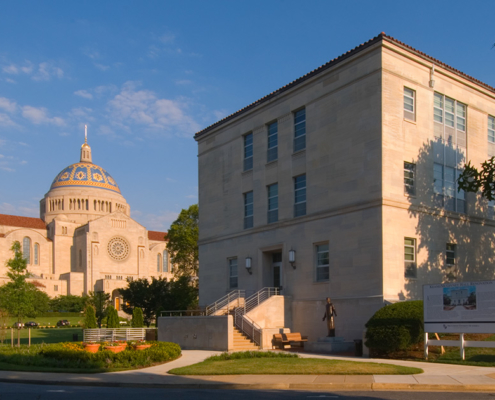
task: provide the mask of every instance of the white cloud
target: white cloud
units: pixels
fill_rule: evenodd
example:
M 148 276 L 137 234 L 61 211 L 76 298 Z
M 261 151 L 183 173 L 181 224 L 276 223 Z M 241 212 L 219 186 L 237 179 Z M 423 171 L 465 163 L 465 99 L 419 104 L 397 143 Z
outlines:
M 8 172 L 15 172 L 15 169 L 13 169 L 9 167 L 0 166 L 0 169 Z
M 39 207 L 36 207 L 36 205 L 26 202 L 25 201 L 26 205 L 13 205 L 9 203 L 4 202 L 0 204 L 0 213 L 4 214 L 17 215 L 32 217 L 39 217 Z
M 171 178 L 167 177 L 165 178 L 167 182 L 174 183 L 177 181 Z
M 173 34 L 165 34 L 160 37 L 159 36 L 159 40 L 163 43 L 173 43 L 175 40 L 175 35 Z
M 214 117 L 218 120 L 220 120 L 227 116 L 228 113 L 224 110 L 214 110 L 213 113 Z
M 74 108 L 70 111 L 69 115 L 81 119 L 85 119 L 91 121 L 95 120 L 94 119 L 90 114 L 94 111 L 90 108 L 84 107 L 80 107 L 78 108 Z
M 191 199 L 195 199 L 199 196 L 195 195 L 188 195 L 186 196 L 184 197 L 186 198 Z
M 8 78 L 5 78 L 5 81 L 9 83 L 16 84 L 16 81 L 12 79 Z
M 48 81 L 53 77 L 62 78 L 65 72 L 60 68 L 53 65 L 47 62 L 43 62 L 38 65 L 38 69 L 35 75 L 31 78 L 36 81 Z
M 162 98 L 158 98 L 154 92 L 147 90 L 136 90 L 136 82 L 127 82 L 119 93 L 108 104 L 108 108 L 110 112 L 114 123 L 118 124 L 133 124 L 144 125 L 152 130 L 159 131 L 164 131 L 167 133 L 177 133 L 182 135 L 189 136 L 200 129 L 199 124 L 195 122 L 193 118 L 187 114 L 188 103 L 181 101 Z
M 109 66 L 97 63 L 94 63 L 94 66 L 98 69 L 102 71 L 105 71 L 109 69 L 111 67 Z
M 93 95 L 87 91 L 85 90 L 79 90 L 74 92 L 75 95 L 88 99 L 93 99 Z
M 168 211 L 161 212 L 160 214 L 147 214 L 143 215 L 143 213 L 137 210 L 135 211 L 131 211 L 131 215 L 134 219 L 134 217 L 149 230 L 163 231 L 167 231 L 169 228 L 171 223 L 175 221 L 179 214 L 178 212 Z
M 175 83 L 178 85 L 188 85 L 194 83 L 190 80 L 189 80 L 183 79 L 185 80 L 177 80 Z
M 23 106 L 22 109 L 22 116 L 30 121 L 34 124 L 52 124 L 57 126 L 61 126 L 65 125 L 65 121 L 59 117 L 49 117 L 46 108 L 42 107 L 38 108 L 30 106 Z
M 18 74 L 19 72 L 19 68 L 13 64 L 11 64 L 11 65 L 3 67 L 2 70 L 4 73 L 11 74 Z
M 9 100 L 9 99 L 2 97 L 0 97 L 0 109 L 2 109 L 8 112 L 12 113 L 16 111 L 17 105 L 15 102 Z
M 10 116 L 4 113 L 0 113 L 0 126 L 5 126 L 3 127 L 10 126 L 17 126 L 17 125 L 10 117 Z

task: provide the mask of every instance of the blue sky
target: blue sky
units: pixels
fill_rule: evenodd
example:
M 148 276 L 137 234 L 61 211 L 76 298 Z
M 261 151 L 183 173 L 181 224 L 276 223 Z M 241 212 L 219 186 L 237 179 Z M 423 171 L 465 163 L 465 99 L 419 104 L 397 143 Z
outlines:
M 52 180 L 63 168 L 79 160 L 79 150 L 84 138 L 84 124 L 88 124 L 88 136 L 94 160 L 114 177 L 131 207 L 132 217 L 151 230 L 166 230 L 181 209 L 197 202 L 197 145 L 193 138 L 194 133 L 377 35 L 382 31 L 494 87 L 495 27 L 492 20 L 494 2 L 426 1 L 247 1 L 46 1 L 4 1 L 0 15 L 0 188 L 0 213 L 39 217 L 39 201 L 49 189 Z

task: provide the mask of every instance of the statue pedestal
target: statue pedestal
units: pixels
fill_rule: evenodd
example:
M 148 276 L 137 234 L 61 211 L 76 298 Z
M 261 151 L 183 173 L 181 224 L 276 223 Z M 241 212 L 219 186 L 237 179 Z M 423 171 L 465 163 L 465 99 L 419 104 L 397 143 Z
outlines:
M 353 353 L 354 355 L 355 346 L 354 342 L 350 342 L 344 341 L 344 337 L 319 337 L 316 342 L 306 342 L 304 346 L 305 351 L 317 353 L 333 354 L 342 353 Z

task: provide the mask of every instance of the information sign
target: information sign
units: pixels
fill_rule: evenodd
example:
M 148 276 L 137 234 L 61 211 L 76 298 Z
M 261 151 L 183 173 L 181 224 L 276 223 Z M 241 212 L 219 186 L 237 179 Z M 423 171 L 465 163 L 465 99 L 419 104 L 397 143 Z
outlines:
M 424 315 L 424 324 L 425 332 L 450 333 L 495 333 L 495 281 L 483 281 L 479 282 L 468 282 L 430 285 L 423 285 Z

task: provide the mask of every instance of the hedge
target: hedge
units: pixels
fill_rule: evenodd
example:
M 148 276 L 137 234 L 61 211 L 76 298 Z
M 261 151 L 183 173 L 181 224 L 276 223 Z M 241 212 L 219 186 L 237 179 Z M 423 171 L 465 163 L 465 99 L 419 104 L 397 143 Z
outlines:
M 84 316 L 84 314 L 80 312 L 47 312 L 39 315 L 37 316 L 42 317 L 61 317 L 59 318 L 68 317 L 80 317 Z
M 116 353 L 101 348 L 96 354 L 85 351 L 81 342 L 64 342 L 47 345 L 36 345 L 29 348 L 24 346 L 20 348 L 0 347 L 0 362 L 18 365 L 74 369 L 83 371 L 88 370 L 100 370 L 129 369 L 149 366 L 178 358 L 181 354 L 181 347 L 175 343 L 163 342 L 147 342 L 151 347 L 145 350 L 137 351 L 128 346 L 126 350 Z
M 375 313 L 366 324 L 366 346 L 373 350 L 384 353 L 388 353 L 401 350 L 405 350 L 414 344 L 420 343 L 423 339 L 424 328 L 423 311 L 423 301 L 420 300 L 416 301 L 407 301 L 388 305 L 382 308 Z

